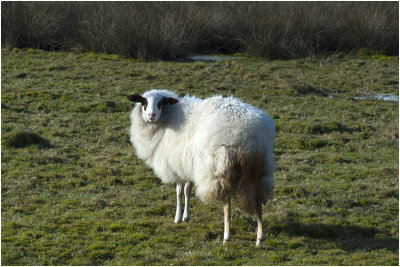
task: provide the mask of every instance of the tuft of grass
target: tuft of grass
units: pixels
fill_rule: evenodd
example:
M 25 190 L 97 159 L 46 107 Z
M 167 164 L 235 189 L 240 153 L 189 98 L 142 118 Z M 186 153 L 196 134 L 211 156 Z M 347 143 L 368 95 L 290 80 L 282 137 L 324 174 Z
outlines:
M 128 105 L 122 103 L 118 103 L 118 104 L 112 101 L 107 101 L 103 102 L 97 103 L 82 104 L 77 106 L 73 111 L 86 113 L 89 112 L 94 112 L 92 111 L 99 112 L 126 112 L 130 109 Z
M 2 138 L 2 144 L 8 147 L 16 148 L 20 148 L 27 147 L 32 145 L 36 145 L 40 147 L 41 148 L 49 148 L 53 147 L 49 141 L 37 134 L 20 130 L 16 130 L 8 133 Z
M 308 150 L 312 150 L 324 147 L 329 145 L 329 143 L 325 140 L 317 138 L 307 139 L 295 137 L 290 137 L 292 138 L 281 138 L 276 141 L 276 146 L 283 149 L 298 150 L 304 150 L 304 149 Z

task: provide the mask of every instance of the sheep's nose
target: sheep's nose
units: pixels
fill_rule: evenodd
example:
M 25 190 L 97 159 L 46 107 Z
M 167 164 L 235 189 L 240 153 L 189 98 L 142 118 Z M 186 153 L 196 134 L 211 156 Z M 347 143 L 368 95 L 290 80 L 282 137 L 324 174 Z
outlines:
M 154 113 L 148 113 L 148 116 L 151 117 L 156 117 L 156 114 Z

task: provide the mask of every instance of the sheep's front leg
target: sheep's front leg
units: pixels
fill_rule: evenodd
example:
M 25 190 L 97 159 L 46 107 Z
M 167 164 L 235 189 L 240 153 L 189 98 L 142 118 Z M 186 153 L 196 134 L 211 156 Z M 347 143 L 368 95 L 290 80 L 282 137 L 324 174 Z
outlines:
M 185 206 L 183 216 L 183 221 L 187 222 L 188 221 L 190 220 L 190 208 L 189 204 L 190 196 L 193 184 L 190 182 L 186 182 L 185 185 L 184 189 L 185 201 Z
M 258 227 L 257 228 L 257 238 L 256 245 L 258 246 L 263 242 L 264 238 L 262 222 L 262 205 L 263 204 L 259 203 L 256 208 L 257 222 Z
M 231 196 L 227 195 L 224 205 L 224 239 L 223 243 L 225 244 L 226 242 L 231 240 L 230 233 L 230 213 L 230 197 Z
M 181 222 L 182 220 L 182 202 L 183 188 L 183 184 L 179 184 L 179 182 L 176 187 L 177 198 L 177 202 L 176 213 L 174 222 L 177 223 Z

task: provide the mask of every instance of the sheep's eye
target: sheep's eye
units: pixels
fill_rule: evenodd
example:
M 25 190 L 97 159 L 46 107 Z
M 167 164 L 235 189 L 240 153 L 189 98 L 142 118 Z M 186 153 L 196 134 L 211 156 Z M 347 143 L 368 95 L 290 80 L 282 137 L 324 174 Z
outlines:
M 147 107 L 148 104 L 147 99 L 143 98 L 142 99 L 141 105 L 142 104 L 145 111 L 146 111 Z
M 160 110 L 163 104 L 163 100 L 164 99 L 160 100 L 157 104 L 158 109 Z

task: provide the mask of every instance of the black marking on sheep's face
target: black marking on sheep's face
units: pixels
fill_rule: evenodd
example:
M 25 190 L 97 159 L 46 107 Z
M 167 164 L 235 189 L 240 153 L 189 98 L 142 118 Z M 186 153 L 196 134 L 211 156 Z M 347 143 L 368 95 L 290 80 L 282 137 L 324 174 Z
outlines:
M 142 95 L 135 94 L 133 95 L 131 95 L 127 96 L 128 99 L 133 102 L 137 103 L 141 103 L 143 105 L 144 109 L 145 110 L 146 110 L 148 103 L 147 99 L 146 98 L 141 96 Z
M 133 102 L 142 104 L 144 108 L 144 110 L 146 110 L 148 102 L 146 98 L 140 95 L 136 94 L 132 95 L 127 96 L 128 99 Z M 171 97 L 163 97 L 157 104 L 157 106 L 160 110 L 163 105 L 173 105 L 179 102 L 180 101 L 176 99 Z
M 148 95 L 146 95 L 146 97 L 136 94 L 128 96 L 129 100 L 136 103 L 141 103 L 142 105 L 142 116 L 145 121 L 154 123 L 155 122 L 160 118 L 162 111 L 163 106 L 168 105 L 173 105 L 179 102 L 180 101 L 176 99 L 171 97 L 166 97 L 160 94 Z
M 176 99 L 171 97 L 164 97 L 157 103 L 157 107 L 161 110 L 162 106 L 167 105 L 173 105 L 179 102 L 180 101 Z
M 142 103 L 144 110 L 146 111 L 148 103 L 146 98 L 143 98 L 144 101 Z
M 178 103 L 179 101 L 180 100 L 171 97 L 167 98 L 166 97 L 162 100 L 164 100 L 164 104 L 173 105 Z

